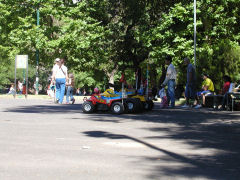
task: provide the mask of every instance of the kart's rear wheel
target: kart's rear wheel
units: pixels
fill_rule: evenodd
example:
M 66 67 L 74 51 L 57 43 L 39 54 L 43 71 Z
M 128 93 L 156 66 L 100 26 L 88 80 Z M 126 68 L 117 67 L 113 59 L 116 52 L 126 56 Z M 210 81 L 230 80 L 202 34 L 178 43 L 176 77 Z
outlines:
M 148 101 L 149 105 L 149 109 L 147 110 L 152 110 L 154 106 L 154 104 L 152 100 L 150 100 Z
M 95 107 L 92 102 L 88 101 L 85 101 L 82 105 L 82 109 L 84 113 L 92 113 L 95 109 Z
M 137 99 L 128 98 L 130 99 L 126 99 L 125 104 L 126 102 L 126 108 L 128 113 L 133 113 L 137 111 L 138 109 L 138 105 L 139 107 Z
M 124 111 L 124 107 L 122 103 L 120 102 L 114 102 L 111 106 L 111 111 L 115 114 L 122 114 Z
M 147 110 L 152 110 L 154 105 L 153 101 L 151 100 L 147 100 L 144 104 L 144 109 Z

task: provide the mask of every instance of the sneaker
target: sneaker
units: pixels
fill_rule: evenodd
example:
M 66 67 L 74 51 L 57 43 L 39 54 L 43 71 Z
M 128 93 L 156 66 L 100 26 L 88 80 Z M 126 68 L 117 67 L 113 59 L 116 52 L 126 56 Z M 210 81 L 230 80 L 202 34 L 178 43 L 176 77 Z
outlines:
M 198 109 L 202 107 L 203 106 L 199 104 L 197 105 L 193 108 Z
M 58 104 L 59 103 L 59 99 L 58 98 L 55 102 L 55 104 Z
M 73 99 L 72 102 L 73 105 L 75 103 L 75 99 Z
M 184 108 L 189 108 L 190 106 L 186 104 L 180 107 Z

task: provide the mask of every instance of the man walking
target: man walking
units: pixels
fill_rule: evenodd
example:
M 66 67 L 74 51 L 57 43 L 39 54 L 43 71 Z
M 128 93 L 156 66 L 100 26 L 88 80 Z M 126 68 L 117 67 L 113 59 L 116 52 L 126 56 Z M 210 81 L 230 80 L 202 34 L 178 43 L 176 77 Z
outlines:
M 173 108 L 175 107 L 175 96 L 176 76 L 177 76 L 175 68 L 172 63 L 172 58 L 169 56 L 167 56 L 165 62 L 166 66 L 167 64 L 168 66 L 165 79 L 162 85 L 162 87 L 168 86 L 167 92 L 168 102 L 169 104 L 171 101 L 170 107 Z
M 196 74 L 194 66 L 191 64 L 189 59 L 188 58 L 184 58 L 184 64 L 187 65 L 187 81 L 185 90 L 186 104 L 183 106 L 181 107 L 185 108 L 189 107 L 190 104 L 189 103 L 190 99 L 195 99 L 196 95 L 196 89 L 195 91 L 196 85 Z
M 60 60 L 58 57 L 56 60 L 57 66 L 56 64 L 53 68 L 53 73 L 52 77 L 56 82 L 56 103 L 62 104 L 63 102 L 63 100 L 65 92 L 65 88 L 66 80 L 68 80 L 67 68 L 68 67 L 64 66 L 64 60 Z

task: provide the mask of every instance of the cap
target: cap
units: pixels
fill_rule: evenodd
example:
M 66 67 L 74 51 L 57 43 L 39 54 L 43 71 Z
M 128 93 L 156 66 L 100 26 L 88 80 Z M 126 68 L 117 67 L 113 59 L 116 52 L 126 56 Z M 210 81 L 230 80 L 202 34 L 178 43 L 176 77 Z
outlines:
M 60 60 L 60 58 L 56 58 L 55 61 L 55 62 L 59 62 Z

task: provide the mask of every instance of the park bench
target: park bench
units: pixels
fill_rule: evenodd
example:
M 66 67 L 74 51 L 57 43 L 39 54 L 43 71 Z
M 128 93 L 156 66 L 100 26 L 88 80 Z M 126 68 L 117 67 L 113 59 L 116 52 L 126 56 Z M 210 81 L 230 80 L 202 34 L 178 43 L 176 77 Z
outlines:
M 234 92 L 234 83 L 231 83 L 229 90 L 227 93 L 227 101 L 226 106 L 227 110 L 240 110 L 240 92 Z M 205 107 L 212 108 L 213 108 L 217 109 L 222 103 L 222 101 L 224 97 L 224 95 L 217 95 L 213 94 L 215 95 L 210 95 L 205 97 Z

